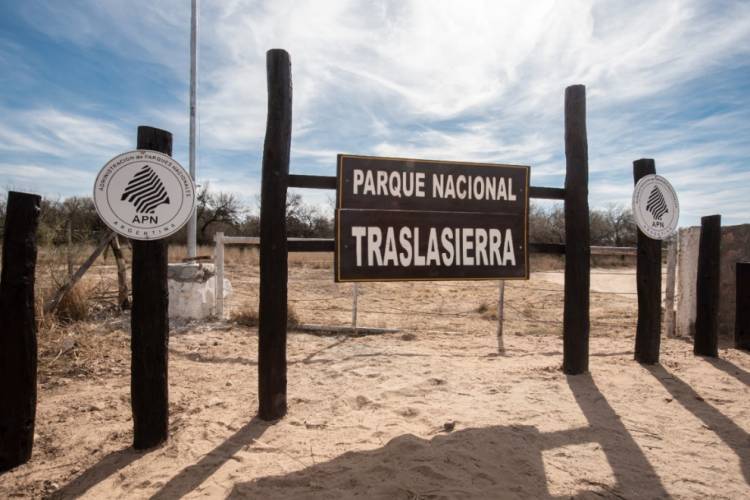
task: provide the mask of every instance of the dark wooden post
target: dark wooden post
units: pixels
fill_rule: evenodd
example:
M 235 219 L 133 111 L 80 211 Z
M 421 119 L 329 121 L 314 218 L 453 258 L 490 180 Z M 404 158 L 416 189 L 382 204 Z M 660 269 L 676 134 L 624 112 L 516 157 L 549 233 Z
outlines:
M 258 353 L 259 415 L 262 420 L 273 420 L 283 417 L 287 410 L 287 372 L 286 349 L 287 319 L 287 271 L 286 197 L 288 182 L 292 119 L 292 90 L 290 57 L 286 50 L 272 49 L 267 52 L 268 110 L 262 169 L 260 247 L 259 349 Z
M 658 363 L 659 359 L 661 324 L 661 241 L 650 238 L 637 228 L 637 275 L 638 317 L 635 344 L 635 360 L 641 363 L 648 364 Z M 640 159 L 633 162 L 633 174 L 635 184 L 646 175 L 655 174 L 655 164 L 653 159 Z
M 696 298 L 697 309 L 696 316 L 694 346 L 694 354 L 714 357 L 718 357 L 718 317 L 720 274 L 720 257 L 721 219 L 720 215 L 701 217 L 701 231 L 699 245 Z
M 33 444 L 36 406 L 37 349 L 34 291 L 37 253 L 37 230 L 40 207 L 40 196 L 10 191 L 8 197 L 3 239 L 2 268 L 0 280 L 0 471 L 4 471 L 25 463 L 31 458 Z
M 750 350 L 750 262 L 736 262 L 736 304 L 735 327 L 735 346 L 741 349 Z
M 131 401 L 133 413 L 134 437 L 133 446 L 137 449 L 151 448 L 165 441 L 168 435 L 168 341 L 169 337 L 167 272 L 168 254 L 166 240 L 139 241 L 132 240 L 132 284 L 131 343 Z M 138 149 L 146 149 L 172 155 L 172 134 L 166 131 L 141 125 L 138 129 L 137 144 Z
M 590 243 L 589 215 L 588 200 L 588 155 L 586 121 L 586 104 L 585 87 L 581 85 L 574 85 L 566 88 L 565 97 L 565 140 L 566 162 L 565 197 L 565 232 L 566 238 L 563 343 L 564 341 L 563 371 L 567 374 L 580 374 L 588 371 L 589 341 Z

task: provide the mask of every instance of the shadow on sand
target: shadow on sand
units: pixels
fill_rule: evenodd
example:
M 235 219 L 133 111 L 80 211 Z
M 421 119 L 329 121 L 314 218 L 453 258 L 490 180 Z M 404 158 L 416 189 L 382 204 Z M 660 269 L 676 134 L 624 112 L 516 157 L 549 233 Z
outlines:
M 589 424 L 585 427 L 550 433 L 541 433 L 534 426 L 516 425 L 466 429 L 425 440 L 409 434 L 398 436 L 381 448 L 369 451 L 349 452 L 330 460 L 287 475 L 268 477 L 235 485 L 229 498 L 422 498 L 426 497 L 533 498 L 554 498 L 549 489 L 542 452 L 550 450 L 569 459 L 571 470 L 562 472 L 571 476 L 582 473 L 577 469 L 575 452 L 563 448 L 575 444 L 597 443 L 606 456 L 615 477 L 614 486 L 579 477 L 576 496 L 605 496 L 635 498 L 661 498 L 669 496 L 650 463 L 594 383 L 590 374 L 566 378 L 570 387 Z
M 101 459 L 101 460 L 61 488 L 53 493 L 50 498 L 54 499 L 71 498 L 76 498 L 81 496 L 91 488 L 127 466 L 152 450 L 137 451 L 130 447 L 110 453 Z
M 653 376 L 658 380 L 677 402 L 703 422 L 705 426 L 717 435 L 730 448 L 739 456 L 741 470 L 746 483 L 750 484 L 750 435 L 733 421 L 704 400 L 691 386 L 675 375 L 659 365 L 654 365 L 646 367 Z M 706 358 L 713 365 L 722 369 L 732 364 L 724 361 Z
M 705 357 L 702 359 L 717 369 L 723 371 L 748 386 L 750 386 L 750 373 L 739 367 L 726 359 Z
M 152 499 L 173 499 L 180 498 L 192 491 L 213 474 L 233 456 L 244 447 L 252 443 L 255 439 L 259 438 L 272 423 L 265 422 L 255 416 L 251 421 L 246 424 L 235 433 L 196 463 L 185 468 L 165 484 L 159 491 L 155 493 Z

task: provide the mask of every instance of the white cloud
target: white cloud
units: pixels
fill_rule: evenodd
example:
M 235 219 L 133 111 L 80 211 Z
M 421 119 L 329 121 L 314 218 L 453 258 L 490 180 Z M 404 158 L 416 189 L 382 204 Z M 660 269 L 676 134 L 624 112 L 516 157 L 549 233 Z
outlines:
M 76 155 L 86 155 L 116 152 L 128 147 L 131 143 L 117 125 L 105 120 L 64 112 L 54 108 L 36 109 L 10 112 L 5 110 L 3 114 L 10 115 L 15 119 L 0 124 L 0 150 L 17 152 L 38 153 L 61 157 L 72 158 Z
M 531 164 L 535 183 L 561 186 L 564 177 L 563 94 L 565 86 L 579 82 L 587 85 L 592 207 L 613 201 L 627 204 L 632 187 L 632 160 L 642 156 L 655 157 L 659 171 L 673 177 L 687 214 L 723 210 L 739 220 L 750 218 L 747 187 L 740 181 L 747 169 L 739 159 L 748 157 L 748 147 L 740 140 L 748 133 L 748 97 L 725 81 L 713 91 L 689 87 L 691 83 L 744 63 L 750 51 L 750 3 L 678 0 L 614 2 L 537 0 L 455 1 L 272 1 L 235 0 L 224 2 L 203 2 L 201 21 L 199 107 L 203 163 L 228 165 L 225 172 L 205 171 L 218 185 L 256 191 L 260 162 L 242 168 L 214 159 L 223 155 L 260 156 L 266 120 L 265 50 L 280 46 L 291 53 L 294 91 L 293 169 L 298 173 L 334 173 L 335 152 L 359 153 Z M 103 46 L 126 58 L 160 64 L 180 78 L 187 78 L 189 2 L 127 2 L 80 0 L 71 6 L 30 1 L 24 9 L 40 31 L 83 47 Z M 49 109 L 0 124 L 0 148 L 16 151 L 27 149 L 60 157 L 81 151 L 75 137 L 95 128 L 101 149 L 117 149 L 127 142 L 116 124 Z M 177 130 L 176 139 L 186 132 L 186 95 L 170 108 L 143 113 Z M 701 187 L 718 184 L 717 167 L 735 184 L 719 199 Z M 719 100 L 735 109 L 699 112 Z

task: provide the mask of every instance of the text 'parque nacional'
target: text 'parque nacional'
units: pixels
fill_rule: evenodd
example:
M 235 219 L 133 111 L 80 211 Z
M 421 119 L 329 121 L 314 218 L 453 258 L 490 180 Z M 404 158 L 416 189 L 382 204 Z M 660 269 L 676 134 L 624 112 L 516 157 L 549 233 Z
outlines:
M 528 277 L 528 201 L 529 167 L 521 166 L 385 158 L 339 155 L 336 221 L 336 281 L 353 281 L 472 279 L 524 279 Z

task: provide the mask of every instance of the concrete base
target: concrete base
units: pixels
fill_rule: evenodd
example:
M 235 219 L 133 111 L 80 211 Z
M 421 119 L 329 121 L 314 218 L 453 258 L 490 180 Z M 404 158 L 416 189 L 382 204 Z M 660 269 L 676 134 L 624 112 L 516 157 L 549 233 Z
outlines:
M 169 264 L 168 271 L 169 303 L 169 319 L 204 319 L 216 317 L 215 295 L 216 285 L 216 278 L 213 264 L 185 263 Z M 229 310 L 227 298 L 232 294 L 231 283 L 225 277 L 224 282 L 224 296 L 225 300 L 224 313 L 227 318 Z

